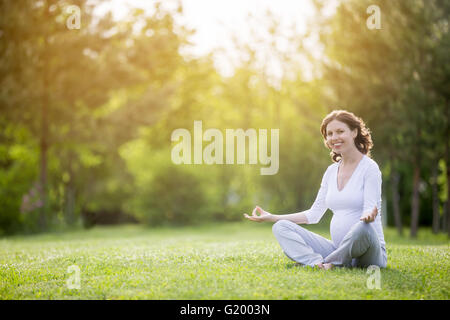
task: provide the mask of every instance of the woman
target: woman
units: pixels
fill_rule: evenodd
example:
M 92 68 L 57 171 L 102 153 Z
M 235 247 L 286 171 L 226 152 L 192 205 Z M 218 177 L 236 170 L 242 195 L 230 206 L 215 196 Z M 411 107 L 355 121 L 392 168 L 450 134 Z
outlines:
M 331 150 L 330 154 L 334 163 L 330 165 L 324 173 L 318 194 L 312 206 L 309 210 L 291 214 L 279 215 L 272 214 L 256 206 L 251 215 L 243 214 L 247 219 L 258 222 L 265 221 L 276 222 L 273 226 L 273 232 L 284 252 L 289 258 L 302 265 L 316 266 L 327 271 L 335 266 L 344 267 L 367 267 L 373 264 L 385 269 L 387 262 L 387 257 L 381 219 L 381 192 L 382 176 L 377 164 L 370 156 L 370 150 L 373 145 L 369 129 L 365 125 L 363 121 L 352 113 L 342 110 L 335 110 L 325 117 L 320 128 L 326 146 Z M 333 214 L 330 227 L 331 241 L 300 226 L 297 224 L 313 224 L 318 223 L 328 208 L 332 210 Z

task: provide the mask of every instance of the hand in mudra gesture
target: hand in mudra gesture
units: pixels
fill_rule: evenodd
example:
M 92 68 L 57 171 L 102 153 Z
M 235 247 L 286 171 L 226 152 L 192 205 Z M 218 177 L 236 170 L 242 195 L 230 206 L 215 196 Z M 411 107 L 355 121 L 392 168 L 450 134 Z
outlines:
M 378 213 L 377 207 L 375 207 L 371 213 L 367 213 L 362 216 L 361 216 L 360 220 L 365 222 L 368 223 L 373 222 L 375 219 Z
M 244 213 L 244 217 L 248 219 L 249 220 L 259 222 L 266 221 L 270 221 L 272 214 L 264 210 L 258 206 L 256 206 L 250 216 L 248 214 Z M 259 215 L 257 213 L 258 211 Z

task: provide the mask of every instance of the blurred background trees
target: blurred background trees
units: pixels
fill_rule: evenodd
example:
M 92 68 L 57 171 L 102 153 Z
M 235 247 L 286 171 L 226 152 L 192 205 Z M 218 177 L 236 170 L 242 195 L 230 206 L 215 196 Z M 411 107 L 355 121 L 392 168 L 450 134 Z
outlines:
M 182 225 L 206 222 L 239 220 L 257 204 L 271 212 L 279 214 L 308 210 L 316 196 L 324 170 L 330 163 L 329 153 L 323 144 L 319 128 L 323 117 L 333 109 L 346 109 L 361 117 L 371 130 L 374 143 L 372 154 L 383 172 L 383 192 L 389 225 L 396 226 L 400 234 L 407 225 L 415 238 L 419 226 L 431 226 L 434 232 L 450 232 L 449 204 L 449 112 L 450 76 L 448 21 L 450 6 L 446 1 L 430 0 L 379 1 L 341 0 L 333 15 L 324 15 L 324 1 L 315 0 L 316 17 L 306 33 L 286 35 L 280 27 L 278 18 L 269 12 L 264 21 L 248 18 L 249 27 L 267 31 L 268 37 L 252 46 L 247 43 L 234 43 L 241 59 L 233 75 L 226 78 L 215 69 L 213 55 L 193 57 L 182 53 L 194 31 L 178 24 L 176 17 L 183 14 L 182 2 L 172 11 L 156 3 L 152 14 L 140 9 L 131 10 L 124 20 L 116 21 L 111 14 L 94 15 L 95 1 L 3 1 L 0 7 L 0 234 L 60 229 L 104 223 L 137 222 L 153 225 Z M 171 160 L 171 132 L 180 127 L 193 132 L 193 120 L 203 120 L 203 128 L 231 129 L 280 129 L 280 168 L 275 176 L 260 176 L 259 165 L 174 165 Z M 367 6 L 377 4 L 381 10 L 381 30 L 371 30 L 366 26 Z M 267 74 L 268 58 L 260 56 L 263 45 L 277 60 L 283 72 L 278 80 Z M 81 14 L 81 28 L 69 29 L 66 24 L 71 13 L 66 10 L 68 5 L 79 6 Z M 323 47 L 322 56 L 314 56 L 304 44 L 311 37 L 317 37 Z M 291 44 L 290 51 L 281 50 L 277 44 L 282 40 Z M 312 68 L 310 77 L 300 61 L 307 61 Z

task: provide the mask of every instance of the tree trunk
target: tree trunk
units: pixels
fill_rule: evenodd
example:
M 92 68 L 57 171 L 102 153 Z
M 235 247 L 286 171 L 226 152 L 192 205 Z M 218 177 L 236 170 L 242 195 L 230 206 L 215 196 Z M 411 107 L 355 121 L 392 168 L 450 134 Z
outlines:
M 390 176 L 391 183 L 392 199 L 393 203 L 393 207 L 394 219 L 396 228 L 399 235 L 402 236 L 403 234 L 402 229 L 403 231 L 400 209 L 400 199 L 398 186 L 399 184 L 400 176 L 399 174 L 394 167 L 394 165 L 392 162 L 391 178 Z
M 418 229 L 419 215 L 420 193 L 419 195 L 420 175 L 420 167 L 418 159 L 418 155 L 417 154 L 414 162 L 413 173 L 413 189 L 411 205 L 411 225 L 410 236 L 414 239 L 417 235 Z
M 41 204 L 39 222 L 39 226 L 42 232 L 47 229 L 47 210 L 48 206 L 47 191 L 47 165 L 48 143 L 48 120 L 47 116 L 48 98 L 48 84 L 47 57 L 48 40 L 46 34 L 44 37 L 44 44 L 42 57 L 43 61 L 42 75 L 43 87 L 41 106 L 41 118 L 40 151 L 40 169 L 39 180 Z M 48 17 L 48 5 L 45 1 L 44 16 Z
M 441 231 L 444 233 L 448 232 L 447 231 L 447 215 L 448 201 L 445 201 L 443 205 L 443 211 L 441 227 Z
M 444 211 L 444 215 L 445 215 L 447 219 L 446 224 L 448 236 L 449 239 L 450 237 L 450 161 L 449 157 L 450 157 L 449 151 L 450 137 L 450 106 L 448 98 L 446 101 L 447 108 L 446 106 L 446 129 L 445 148 L 445 159 L 446 165 L 447 187 L 447 201 L 446 210 Z
M 435 234 L 439 233 L 440 217 L 439 207 L 438 186 L 438 181 L 437 183 L 438 175 L 439 163 L 439 159 L 438 157 L 432 168 L 432 207 L 433 213 L 432 226 L 432 230 L 434 234 Z
M 41 202 L 40 214 L 39 223 L 41 231 L 44 231 L 47 227 L 47 147 L 48 149 L 47 140 L 47 132 L 46 101 L 45 97 L 42 102 L 43 104 L 41 110 L 42 114 L 41 121 L 41 125 L 40 150 L 40 171 L 39 186 Z
M 65 207 L 66 215 L 65 213 L 66 219 L 66 223 L 69 225 L 73 225 L 75 222 L 75 189 L 72 181 L 73 177 L 71 175 L 70 179 L 71 179 L 66 186 L 65 197 Z
M 73 163 L 74 155 L 72 151 L 69 151 L 68 160 L 68 167 L 69 181 L 66 182 L 65 187 L 65 220 L 68 225 L 73 225 L 75 222 L 75 195 L 76 197 L 74 180 Z

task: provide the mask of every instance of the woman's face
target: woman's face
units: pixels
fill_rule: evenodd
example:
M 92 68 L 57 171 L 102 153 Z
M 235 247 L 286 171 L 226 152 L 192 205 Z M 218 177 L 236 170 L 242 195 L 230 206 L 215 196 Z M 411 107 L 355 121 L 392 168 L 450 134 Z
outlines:
M 354 139 L 356 138 L 357 134 L 357 129 L 354 129 L 354 131 L 351 131 L 347 124 L 336 119 L 328 123 L 326 130 L 326 140 L 329 147 L 335 152 L 341 154 L 356 147 L 354 143 Z

